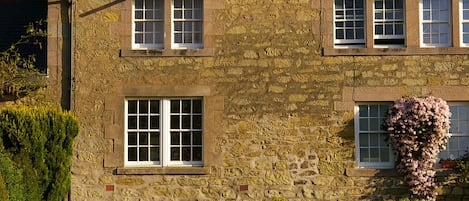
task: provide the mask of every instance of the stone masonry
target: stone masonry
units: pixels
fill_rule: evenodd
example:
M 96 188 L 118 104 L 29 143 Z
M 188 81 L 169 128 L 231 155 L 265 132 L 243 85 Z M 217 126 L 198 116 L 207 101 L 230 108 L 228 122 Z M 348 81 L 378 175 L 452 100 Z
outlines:
M 315 200 L 391 200 L 409 195 L 403 181 L 395 174 L 380 176 L 347 173 L 356 167 L 353 107 L 356 101 L 391 101 L 404 95 L 440 95 L 448 100 L 469 101 L 469 66 L 468 55 L 347 56 L 323 56 L 322 51 L 322 12 L 319 0 L 214 0 L 210 11 L 211 53 L 197 56 L 127 56 L 121 54 L 127 41 L 121 38 L 130 37 L 131 26 L 128 22 L 130 0 L 121 1 L 107 0 L 73 0 L 72 24 L 73 71 L 72 107 L 81 124 L 81 131 L 75 142 L 72 171 L 71 201 L 104 201 L 227 200 L 273 200 L 280 197 L 290 201 Z M 122 104 L 128 88 L 146 88 L 141 96 L 163 93 L 161 89 L 176 90 L 172 87 L 203 88 L 203 96 L 212 97 L 214 118 L 209 141 L 212 156 L 206 160 L 207 174 L 121 174 L 123 156 L 119 155 L 123 150 L 121 136 L 125 135 L 120 124 L 123 120 Z M 449 176 L 442 176 L 441 199 L 460 198 L 469 191 L 448 181 Z

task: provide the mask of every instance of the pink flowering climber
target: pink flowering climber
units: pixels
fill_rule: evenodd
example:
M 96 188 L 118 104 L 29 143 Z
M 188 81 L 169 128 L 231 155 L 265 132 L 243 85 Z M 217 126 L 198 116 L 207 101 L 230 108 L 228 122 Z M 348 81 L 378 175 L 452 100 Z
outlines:
M 435 201 L 437 196 L 436 187 L 434 180 L 435 172 L 432 168 L 436 161 L 436 158 L 440 150 L 445 148 L 449 137 L 448 132 L 450 125 L 450 119 L 451 114 L 447 103 L 442 99 L 430 96 L 422 98 L 410 97 L 405 97 L 395 101 L 394 105 L 388 110 L 388 117 L 383 125 L 390 134 L 390 142 L 393 148 L 396 161 L 396 167 L 399 172 L 403 174 L 410 188 L 412 195 L 416 198 L 423 201 Z

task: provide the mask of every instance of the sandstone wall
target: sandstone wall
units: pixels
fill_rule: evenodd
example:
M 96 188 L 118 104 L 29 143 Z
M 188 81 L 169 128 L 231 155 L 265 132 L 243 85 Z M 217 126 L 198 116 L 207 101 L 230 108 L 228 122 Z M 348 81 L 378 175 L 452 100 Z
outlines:
M 81 123 L 81 132 L 76 141 L 73 161 L 71 199 L 81 201 L 116 200 L 272 200 L 277 197 L 289 200 L 384 200 L 404 196 L 408 193 L 399 176 L 351 176 L 346 172 L 355 168 L 353 117 L 353 89 L 372 89 L 374 97 L 389 94 L 389 88 L 396 96 L 438 94 L 436 89 L 464 91 L 469 84 L 469 64 L 467 55 L 412 56 L 322 56 L 319 0 L 219 0 L 221 5 L 212 12 L 217 33 L 213 40 L 214 56 L 194 57 L 120 57 L 122 47 L 121 34 L 129 29 L 122 21 L 126 2 L 103 0 L 81 0 L 74 2 L 73 46 L 74 72 L 73 108 Z M 209 86 L 211 96 L 222 97 L 223 109 L 216 134 L 212 142 L 222 156 L 209 167 L 211 173 L 203 175 L 116 175 L 116 167 L 104 167 L 105 156 L 116 151 L 115 140 L 106 137 L 106 125 L 123 115 L 115 112 L 116 108 L 109 108 L 109 101 L 120 95 L 122 88 L 129 86 Z M 453 186 L 448 184 L 440 193 L 452 194 Z M 462 196 L 464 189 L 457 187 L 454 193 Z

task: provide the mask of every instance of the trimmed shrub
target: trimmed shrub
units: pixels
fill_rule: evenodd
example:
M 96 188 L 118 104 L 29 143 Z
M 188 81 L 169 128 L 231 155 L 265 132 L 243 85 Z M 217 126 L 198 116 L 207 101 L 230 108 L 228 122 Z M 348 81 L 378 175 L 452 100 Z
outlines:
M 8 154 L 0 151 L 0 171 L 1 175 L 0 180 L 0 185 L 1 191 L 0 197 L 1 195 L 1 200 L 5 200 L 18 201 L 25 200 L 26 194 L 25 187 L 23 183 L 23 176 L 22 169 L 16 166 L 14 162 L 10 158 L 12 157 Z
M 20 106 L 18 107 L 9 107 L 0 111 L 0 144 L 6 152 L 12 154 L 12 159 L 23 171 L 23 183 L 27 186 L 25 199 L 29 201 L 40 200 L 56 201 L 63 200 L 66 195 L 70 185 L 70 169 L 73 146 L 73 141 L 78 133 L 78 123 L 74 116 L 68 112 L 64 112 L 58 108 L 30 107 Z

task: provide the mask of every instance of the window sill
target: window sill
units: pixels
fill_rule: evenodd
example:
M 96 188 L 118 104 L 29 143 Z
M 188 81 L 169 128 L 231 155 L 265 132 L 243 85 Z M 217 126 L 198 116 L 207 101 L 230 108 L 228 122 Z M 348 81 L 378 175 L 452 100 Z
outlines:
M 115 174 L 118 175 L 205 175 L 210 174 L 210 168 L 206 167 L 126 167 L 122 168 L 117 168 Z
M 323 51 L 324 56 L 362 56 L 369 55 L 380 56 L 384 56 L 391 55 L 389 56 L 408 55 L 434 55 L 441 54 L 448 55 L 469 54 L 469 48 L 455 47 L 437 48 L 421 47 L 423 48 L 415 47 L 403 47 L 401 48 L 324 48 Z
M 156 50 L 158 49 L 152 50 L 143 50 L 121 49 L 120 52 L 120 56 L 123 57 L 178 57 L 182 56 L 203 57 L 207 57 L 212 56 L 214 55 L 213 51 L 214 50 L 210 48 L 206 48 L 204 49 L 164 49 Z

